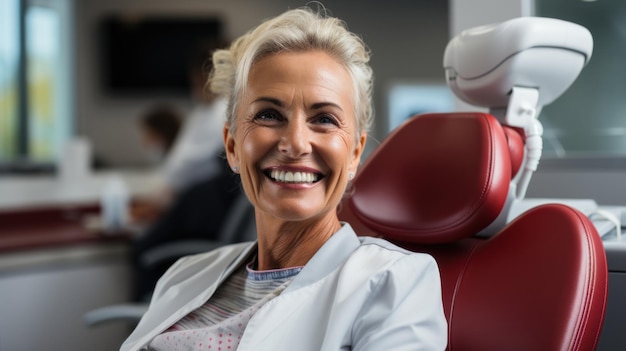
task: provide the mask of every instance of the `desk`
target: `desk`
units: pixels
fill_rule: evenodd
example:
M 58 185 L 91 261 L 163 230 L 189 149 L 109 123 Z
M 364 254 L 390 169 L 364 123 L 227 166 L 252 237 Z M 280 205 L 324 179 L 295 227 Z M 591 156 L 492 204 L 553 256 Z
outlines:
M 121 324 L 88 329 L 81 319 L 87 311 L 103 306 L 127 302 L 130 296 L 132 276 L 128 260 L 128 233 L 115 233 L 105 234 L 87 225 L 87 219 L 98 215 L 100 192 L 104 184 L 114 172 L 97 173 L 90 177 L 70 182 L 51 176 L 0 177 L 0 312 L 0 338 L 3 350 L 94 350 L 101 351 L 117 349 L 129 332 L 127 325 Z M 126 181 L 133 196 L 149 195 L 155 185 L 152 173 L 138 172 L 116 172 Z
M 58 247 L 125 241 L 129 239 L 130 233 L 124 232 L 105 234 L 98 230 L 89 228 L 88 223 L 89 218 L 97 217 L 99 212 L 99 206 L 95 204 L 67 204 L 56 207 L 52 205 L 48 206 L 32 207 L 7 210 L 0 210 L 0 254 L 30 250 L 47 249 Z
M 121 239 L 127 239 L 128 235 L 114 235 L 119 233 L 110 233 L 106 236 L 100 231 L 90 227 L 89 220 L 99 215 L 99 201 L 104 184 L 114 175 L 119 175 L 126 182 L 132 197 L 149 196 L 160 183 L 158 176 L 151 172 L 138 172 L 124 171 L 122 172 L 103 172 L 72 181 L 60 179 L 53 176 L 34 176 L 30 177 L 20 176 L 0 177 L 0 253 L 21 250 L 90 243 L 115 241 Z

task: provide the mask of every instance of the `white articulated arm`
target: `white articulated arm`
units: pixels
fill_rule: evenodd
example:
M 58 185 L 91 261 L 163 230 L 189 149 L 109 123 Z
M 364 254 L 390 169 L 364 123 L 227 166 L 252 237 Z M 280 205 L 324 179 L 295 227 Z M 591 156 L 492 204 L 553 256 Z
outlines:
M 503 109 L 490 109 L 491 113 L 500 120 L 503 125 L 519 128 L 524 131 L 525 141 L 525 159 L 519 174 L 515 177 L 514 182 L 516 186 L 516 190 L 515 199 L 524 199 L 531 178 L 533 173 L 536 169 L 541 158 L 543 146 L 542 138 L 543 132 L 543 127 L 538 118 L 541 108 L 538 104 L 539 96 L 539 90 L 535 88 L 520 87 L 514 86 L 511 92 L 508 105 L 504 115 L 502 115 Z
M 465 30 L 449 42 L 444 53 L 444 68 L 448 85 L 458 98 L 472 105 L 489 108 L 490 113 L 497 117 L 502 124 L 523 129 L 525 134 L 525 155 L 524 164 L 512 183 L 512 189 L 516 186 L 515 199 L 523 199 L 532 174 L 537 168 L 542 152 L 542 140 L 543 128 L 537 117 L 542 107 L 552 102 L 570 87 L 591 57 L 593 45 L 591 33 L 584 27 L 577 24 L 552 18 L 534 17 L 520 17 L 500 23 L 481 26 Z

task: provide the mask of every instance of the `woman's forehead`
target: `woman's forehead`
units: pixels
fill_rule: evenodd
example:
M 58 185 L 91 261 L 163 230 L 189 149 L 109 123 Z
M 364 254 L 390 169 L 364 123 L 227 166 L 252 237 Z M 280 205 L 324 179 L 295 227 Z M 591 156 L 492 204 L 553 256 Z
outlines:
M 339 105 L 349 104 L 353 103 L 354 88 L 350 75 L 343 65 L 327 54 L 320 51 L 295 52 L 281 53 L 265 57 L 257 62 L 251 69 L 246 90 L 250 97 L 264 96 L 289 99 L 291 94 L 306 94 L 308 98 L 323 99 L 319 101 L 310 101 L 310 103 L 323 102 L 332 102 Z

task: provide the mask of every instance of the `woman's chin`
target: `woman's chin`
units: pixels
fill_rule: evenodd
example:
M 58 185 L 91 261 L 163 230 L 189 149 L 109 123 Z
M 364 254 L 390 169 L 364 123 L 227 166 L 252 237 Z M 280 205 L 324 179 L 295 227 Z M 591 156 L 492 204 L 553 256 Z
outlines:
M 278 219 L 286 221 L 305 221 L 319 216 L 319 211 L 316 211 L 308 209 L 286 208 L 285 209 L 281 209 L 274 212 L 272 216 Z
M 311 200 L 301 200 L 299 201 L 286 201 L 279 203 L 274 202 L 272 207 L 267 210 L 266 212 L 269 216 L 279 220 L 288 221 L 307 221 L 316 218 L 321 218 L 329 211 L 321 205 L 312 207 Z

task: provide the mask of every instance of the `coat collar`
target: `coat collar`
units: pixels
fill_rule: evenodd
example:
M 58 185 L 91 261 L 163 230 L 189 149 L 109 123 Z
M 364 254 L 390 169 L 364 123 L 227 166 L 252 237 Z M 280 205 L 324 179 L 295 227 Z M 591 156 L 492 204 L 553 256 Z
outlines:
M 294 279 L 285 290 L 283 294 L 300 288 L 313 283 L 323 278 L 345 262 L 355 249 L 359 247 L 360 241 L 351 226 L 347 223 L 343 223 L 339 231 L 332 235 L 307 263 L 302 270 Z

